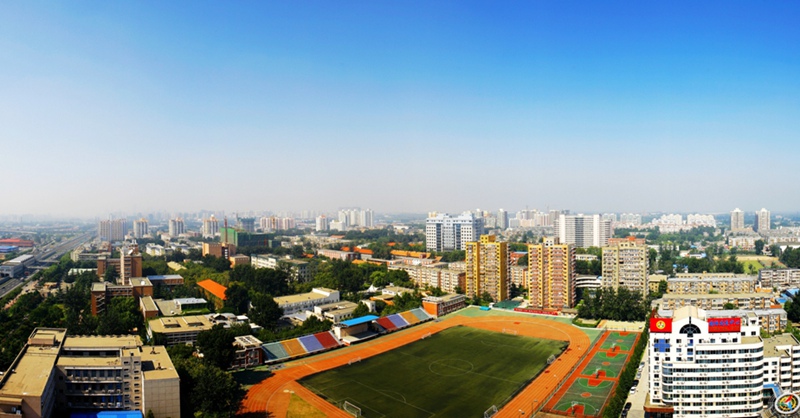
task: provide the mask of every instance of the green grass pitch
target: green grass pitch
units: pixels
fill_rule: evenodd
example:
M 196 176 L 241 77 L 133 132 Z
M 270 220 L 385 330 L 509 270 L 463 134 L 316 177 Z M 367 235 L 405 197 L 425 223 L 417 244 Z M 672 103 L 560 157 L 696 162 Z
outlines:
M 377 356 L 304 378 L 299 382 L 340 408 L 346 400 L 361 408 L 362 416 L 371 418 L 392 417 L 412 418 L 481 416 L 485 410 L 494 405 L 499 407 L 547 366 L 547 359 L 552 355 L 558 356 L 567 346 L 566 342 L 504 334 L 467 327 L 457 327 L 448 329 L 424 339 Z

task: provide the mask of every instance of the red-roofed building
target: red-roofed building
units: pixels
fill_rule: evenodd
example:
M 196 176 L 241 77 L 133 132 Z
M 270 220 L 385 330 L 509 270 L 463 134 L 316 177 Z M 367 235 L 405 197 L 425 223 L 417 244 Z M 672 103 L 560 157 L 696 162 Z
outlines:
M 6 245 L 22 247 L 33 247 L 35 243 L 31 240 L 24 240 L 17 238 L 12 238 L 8 239 L 0 239 L 0 245 Z
M 206 279 L 197 283 L 198 286 L 203 290 L 205 294 L 210 300 L 214 301 L 215 307 L 216 305 L 218 309 L 222 307 L 226 298 L 225 293 L 227 289 L 226 287 L 210 279 Z

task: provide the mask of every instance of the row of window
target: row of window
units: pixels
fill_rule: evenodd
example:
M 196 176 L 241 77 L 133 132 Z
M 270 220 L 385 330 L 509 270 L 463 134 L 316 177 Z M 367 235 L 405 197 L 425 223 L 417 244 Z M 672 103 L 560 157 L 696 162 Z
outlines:
M 675 389 L 682 390 L 722 390 L 727 389 L 731 390 L 736 389 L 759 389 L 763 387 L 763 383 L 759 382 L 747 384 L 718 385 L 699 386 L 693 385 L 682 385 Z M 665 392 L 673 390 L 670 388 L 664 388 Z
M 665 375 L 672 373 L 695 373 L 718 372 L 733 372 L 756 371 L 762 371 L 762 365 L 754 365 L 756 366 L 744 367 L 714 368 L 674 368 L 670 369 L 665 367 L 663 371 Z M 658 378 L 658 375 L 654 376 Z
M 758 353 L 763 352 L 762 346 L 757 348 L 747 349 L 738 349 L 716 350 L 698 349 L 697 352 L 698 355 L 709 355 L 732 354 L 739 354 Z
M 749 375 L 727 376 L 696 376 L 674 377 L 663 377 L 663 384 L 670 384 L 673 382 L 691 382 L 695 381 L 699 382 L 706 381 L 725 381 L 746 380 L 759 379 L 763 377 L 763 373 L 760 372 Z

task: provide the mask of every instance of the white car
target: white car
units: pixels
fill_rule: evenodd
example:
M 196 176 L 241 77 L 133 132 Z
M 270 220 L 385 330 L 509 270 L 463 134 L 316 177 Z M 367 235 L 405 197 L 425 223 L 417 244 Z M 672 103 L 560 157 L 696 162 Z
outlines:
M 632 386 L 629 392 L 629 395 L 634 395 L 636 391 L 636 386 Z

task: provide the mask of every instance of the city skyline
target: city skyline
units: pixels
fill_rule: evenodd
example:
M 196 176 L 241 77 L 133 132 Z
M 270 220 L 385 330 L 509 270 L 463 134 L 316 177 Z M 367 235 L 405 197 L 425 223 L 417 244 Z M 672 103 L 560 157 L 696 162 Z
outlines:
M 800 12 L 798 4 L 747 5 L 716 2 L 700 4 L 556 3 L 497 4 L 488 2 L 373 4 L 285 3 L 249 4 L 169 2 L 93 3 L 0 3 L 0 147 L 4 150 L 5 198 L 0 214 L 104 217 L 113 212 L 183 212 L 205 207 L 232 208 L 227 212 L 269 210 L 301 211 L 357 206 L 381 213 L 461 212 L 470 208 L 519 210 L 523 208 L 570 209 L 573 213 L 668 212 L 726 213 L 739 206 L 749 214 L 763 207 L 775 213 L 800 211 L 800 200 L 794 192 L 792 165 L 799 155 L 794 139 L 800 128 L 799 32 L 795 28 Z

